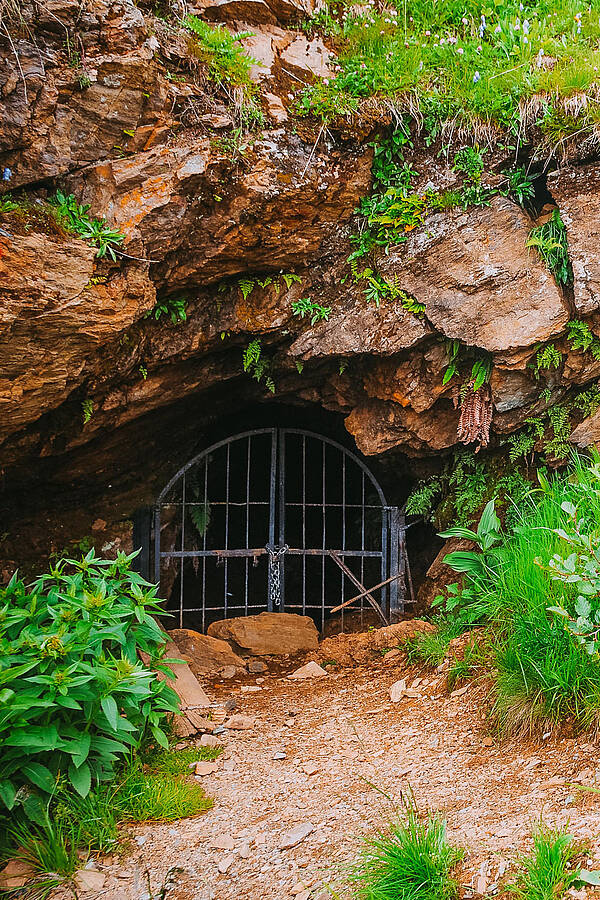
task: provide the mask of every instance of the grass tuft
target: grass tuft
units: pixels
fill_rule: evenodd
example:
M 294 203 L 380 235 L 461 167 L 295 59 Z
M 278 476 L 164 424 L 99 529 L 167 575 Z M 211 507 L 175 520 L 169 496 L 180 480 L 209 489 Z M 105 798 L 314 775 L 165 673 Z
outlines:
M 408 639 L 403 646 L 407 654 L 407 659 L 410 664 L 422 663 L 433 668 L 439 665 L 446 656 L 450 642 L 464 631 L 464 627 L 460 622 L 450 619 L 439 619 L 434 623 L 439 626 L 437 632 L 425 632 L 417 633 Z
M 356 900 L 452 900 L 458 896 L 458 884 L 452 876 L 452 870 L 463 857 L 465 851 L 447 844 L 445 822 L 434 814 L 420 819 L 415 803 L 411 801 L 407 804 L 405 821 L 394 825 L 386 832 L 367 839 L 361 859 L 353 876 Z
M 578 879 L 578 870 L 571 865 L 581 851 L 570 835 L 560 830 L 552 830 L 540 824 L 533 836 L 533 851 L 519 859 L 519 872 L 515 883 L 508 888 L 509 894 L 520 900 L 559 900 Z

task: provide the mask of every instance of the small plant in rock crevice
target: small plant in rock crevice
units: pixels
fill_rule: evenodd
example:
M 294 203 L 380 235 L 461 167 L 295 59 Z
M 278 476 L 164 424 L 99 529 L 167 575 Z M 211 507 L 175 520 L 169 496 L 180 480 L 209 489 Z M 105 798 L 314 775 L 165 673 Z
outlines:
M 292 310 L 295 316 L 302 318 L 308 317 L 310 320 L 310 324 L 314 326 L 318 321 L 327 321 L 332 311 L 331 307 L 324 307 L 311 299 L 310 296 L 296 300 L 292 302 Z
M 268 275 L 262 278 L 246 276 L 238 280 L 237 285 L 241 293 L 244 300 L 247 300 L 256 287 L 265 288 L 272 286 L 278 295 L 283 284 L 288 291 L 294 283 L 302 283 L 302 278 L 294 273 L 285 273 L 283 272 L 278 275 Z M 220 293 L 227 290 L 228 286 L 226 282 L 221 282 L 218 289 Z
M 539 348 L 537 351 L 534 361 L 530 364 L 536 378 L 540 378 L 540 373 L 544 370 L 559 369 L 563 361 L 563 354 L 551 343 Z
M 532 229 L 525 245 L 536 249 L 548 268 L 554 276 L 558 284 L 565 285 L 572 280 L 572 271 L 569 257 L 567 235 L 566 229 L 558 209 L 556 208 L 547 222 Z
M 581 350 L 585 353 L 589 353 L 595 360 L 600 360 L 600 339 L 592 332 L 588 323 L 580 320 L 571 320 L 567 325 L 567 338 L 569 345 L 572 350 Z
M 243 369 L 255 380 L 260 383 L 264 380 L 265 385 L 271 393 L 275 393 L 275 384 L 271 374 L 272 365 L 272 361 L 263 355 L 261 341 L 258 339 L 254 339 L 247 346 L 243 352 Z
M 248 94 L 252 94 L 253 86 L 250 75 L 252 66 L 258 63 L 244 51 L 241 41 L 245 38 L 253 36 L 253 32 L 242 32 L 234 34 L 221 24 L 213 26 L 193 15 L 187 15 L 183 20 L 183 25 L 191 34 L 189 46 L 192 53 L 206 65 L 209 76 L 212 80 L 225 83 L 233 87 L 240 87 Z
M 173 325 L 187 320 L 187 298 L 175 298 L 169 297 L 158 301 L 153 308 L 145 313 L 144 318 L 152 318 L 158 322 L 163 316 L 170 319 Z
M 97 247 L 97 257 L 103 257 L 107 255 L 116 260 L 116 249 L 124 242 L 124 235 L 116 229 L 112 228 L 104 219 L 93 218 L 88 215 L 90 204 L 82 205 L 78 203 L 73 195 L 66 195 L 60 191 L 47 202 L 53 208 L 60 223 L 69 231 L 75 234 L 82 239 L 91 243 Z
M 82 421 L 84 425 L 88 423 L 91 419 L 94 412 L 94 402 L 89 398 L 87 398 L 82 401 L 81 405 L 82 413 Z

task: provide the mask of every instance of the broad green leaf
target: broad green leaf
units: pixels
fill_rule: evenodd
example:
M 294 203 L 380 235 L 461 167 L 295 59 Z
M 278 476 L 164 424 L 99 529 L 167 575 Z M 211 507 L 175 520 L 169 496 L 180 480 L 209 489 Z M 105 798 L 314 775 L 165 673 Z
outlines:
M 151 731 L 155 739 L 159 745 L 165 749 L 168 749 L 169 745 L 168 739 L 164 732 L 157 726 L 151 726 Z
M 101 706 L 104 713 L 112 728 L 116 731 L 118 730 L 119 713 L 116 701 L 113 696 L 108 696 L 101 699 Z
M 65 747 L 66 751 L 71 755 L 73 764 L 77 767 L 81 766 L 88 756 L 90 751 L 91 739 L 89 732 L 84 732 L 78 739 L 70 742 L 68 746 Z
M 469 551 L 456 551 L 446 555 L 443 560 L 445 564 L 451 567 L 454 571 L 471 574 L 478 574 L 482 572 L 483 568 L 481 557 L 476 553 Z
M 480 539 L 485 535 L 493 532 L 497 534 L 500 530 L 501 524 L 499 519 L 495 511 L 495 497 L 486 504 L 480 519 L 477 530 L 477 533 Z
M 445 539 L 453 537 L 461 538 L 475 542 L 479 542 L 479 535 L 470 529 L 457 526 L 449 529 L 439 534 L 439 536 Z
M 14 784 L 8 780 L 2 780 L 0 783 L 0 799 L 9 811 L 13 808 L 17 794 L 17 790 Z
M 30 748 L 36 751 L 50 750 L 54 750 L 58 742 L 58 734 L 55 726 L 30 726 L 15 730 L 14 734 L 10 735 L 6 738 L 5 743 L 10 746 L 22 746 Z
M 56 779 L 47 767 L 39 763 L 33 762 L 29 762 L 21 768 L 21 772 L 35 785 L 47 793 L 52 793 L 56 786 Z
M 78 767 L 71 762 L 68 767 L 68 775 L 71 782 L 76 791 L 83 797 L 87 796 L 91 787 L 91 774 L 90 769 L 87 763 L 84 762 Z

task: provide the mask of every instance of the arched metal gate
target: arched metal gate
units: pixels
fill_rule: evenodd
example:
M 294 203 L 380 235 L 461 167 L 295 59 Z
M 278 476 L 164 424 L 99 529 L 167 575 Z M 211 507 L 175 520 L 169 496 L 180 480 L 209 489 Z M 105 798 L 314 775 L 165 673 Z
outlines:
M 404 607 L 406 566 L 403 511 L 387 505 L 382 489 L 364 462 L 355 454 L 332 439 L 307 431 L 285 428 L 263 428 L 238 434 L 210 446 L 179 470 L 161 492 L 154 509 L 154 551 L 155 579 L 171 597 L 170 608 L 177 613 L 179 626 L 204 630 L 212 620 L 265 611 L 291 611 L 311 615 L 322 628 L 329 611 L 358 593 L 366 593 L 351 609 L 364 608 L 365 598 L 374 606 L 373 590 L 380 589 L 379 604 L 383 621 L 393 619 Z

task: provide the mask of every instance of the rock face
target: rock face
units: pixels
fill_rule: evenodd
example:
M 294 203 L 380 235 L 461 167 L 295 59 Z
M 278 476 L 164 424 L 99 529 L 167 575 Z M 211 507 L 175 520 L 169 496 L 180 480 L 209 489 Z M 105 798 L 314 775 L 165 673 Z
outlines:
M 211 623 L 208 629 L 208 635 L 230 643 L 241 656 L 261 656 L 293 654 L 316 649 L 318 645 L 318 632 L 311 617 L 285 613 L 262 613 L 258 615 L 227 619 Z
M 381 457 L 395 505 L 403 505 L 410 484 L 456 449 L 460 398 L 458 379 L 444 383 L 451 340 L 460 341 L 464 380 L 475 358 L 489 360 L 493 411 L 491 446 L 496 449 L 531 417 L 593 385 L 600 374 L 600 362 L 569 346 L 564 327 L 577 314 L 598 333 L 600 172 L 596 161 L 551 173 L 532 206 L 532 213 L 553 197 L 566 223 L 575 283 L 560 288 L 527 240 L 534 220 L 514 202 L 497 194 L 488 205 L 435 213 L 390 247 L 349 263 L 362 224 L 354 212 L 372 187 L 373 143 L 394 125 L 386 105 L 365 100 L 358 113 L 323 121 L 301 115 L 303 90 L 336 72 L 334 46 L 302 27 L 302 19 L 319 11 L 321 0 L 199 0 L 185 10 L 232 30 L 251 57 L 252 101 L 212 78 L 205 56 L 175 14 L 165 23 L 143 1 L 23 0 L 21 13 L 29 29 L 0 36 L 0 192 L 16 198 L 16 210 L 0 208 L 0 449 L 2 533 L 0 571 L 10 574 L 17 564 L 45 565 L 49 552 L 92 537 L 97 549 L 132 546 L 131 519 L 137 509 L 152 506 L 161 487 L 189 458 L 228 432 L 285 422 L 353 442 L 363 454 Z M 58 189 L 91 206 L 89 213 L 125 236 L 113 259 L 66 230 L 55 218 L 36 216 Z M 438 145 L 427 147 L 416 121 L 405 161 L 415 168 L 417 193 L 456 187 L 458 175 Z M 534 372 L 538 349 L 549 342 L 563 355 L 557 369 Z M 572 437 L 579 444 L 597 440 L 595 418 L 578 425 Z M 373 269 L 395 292 L 367 301 Z M 250 346 L 260 353 L 260 369 L 244 371 L 245 354 Z M 498 146 L 494 151 L 494 176 L 512 163 Z M 107 523 L 100 533 L 90 527 L 97 519 Z
M 232 666 L 241 671 L 245 670 L 244 660 L 234 652 L 228 643 L 215 637 L 199 633 L 190 629 L 174 629 L 168 633 L 179 651 L 186 660 L 194 675 L 218 674 L 222 668 Z
M 489 206 L 467 212 L 438 213 L 428 219 L 423 229 L 415 232 L 407 243 L 390 252 L 380 267 L 384 273 L 397 278 L 405 290 L 425 303 L 428 319 L 434 327 L 447 336 L 492 352 L 526 346 L 549 339 L 563 330 L 571 315 L 553 278 L 537 255 L 525 247 L 533 223 L 519 207 L 505 198 L 495 198 Z
M 600 213 L 600 174 L 596 165 L 587 165 L 574 170 L 560 171 L 549 176 L 548 186 L 561 211 L 561 216 L 568 230 L 569 253 L 573 269 L 574 279 L 574 301 L 578 314 L 585 316 L 600 309 L 600 260 L 598 254 L 600 235 L 599 217 Z

